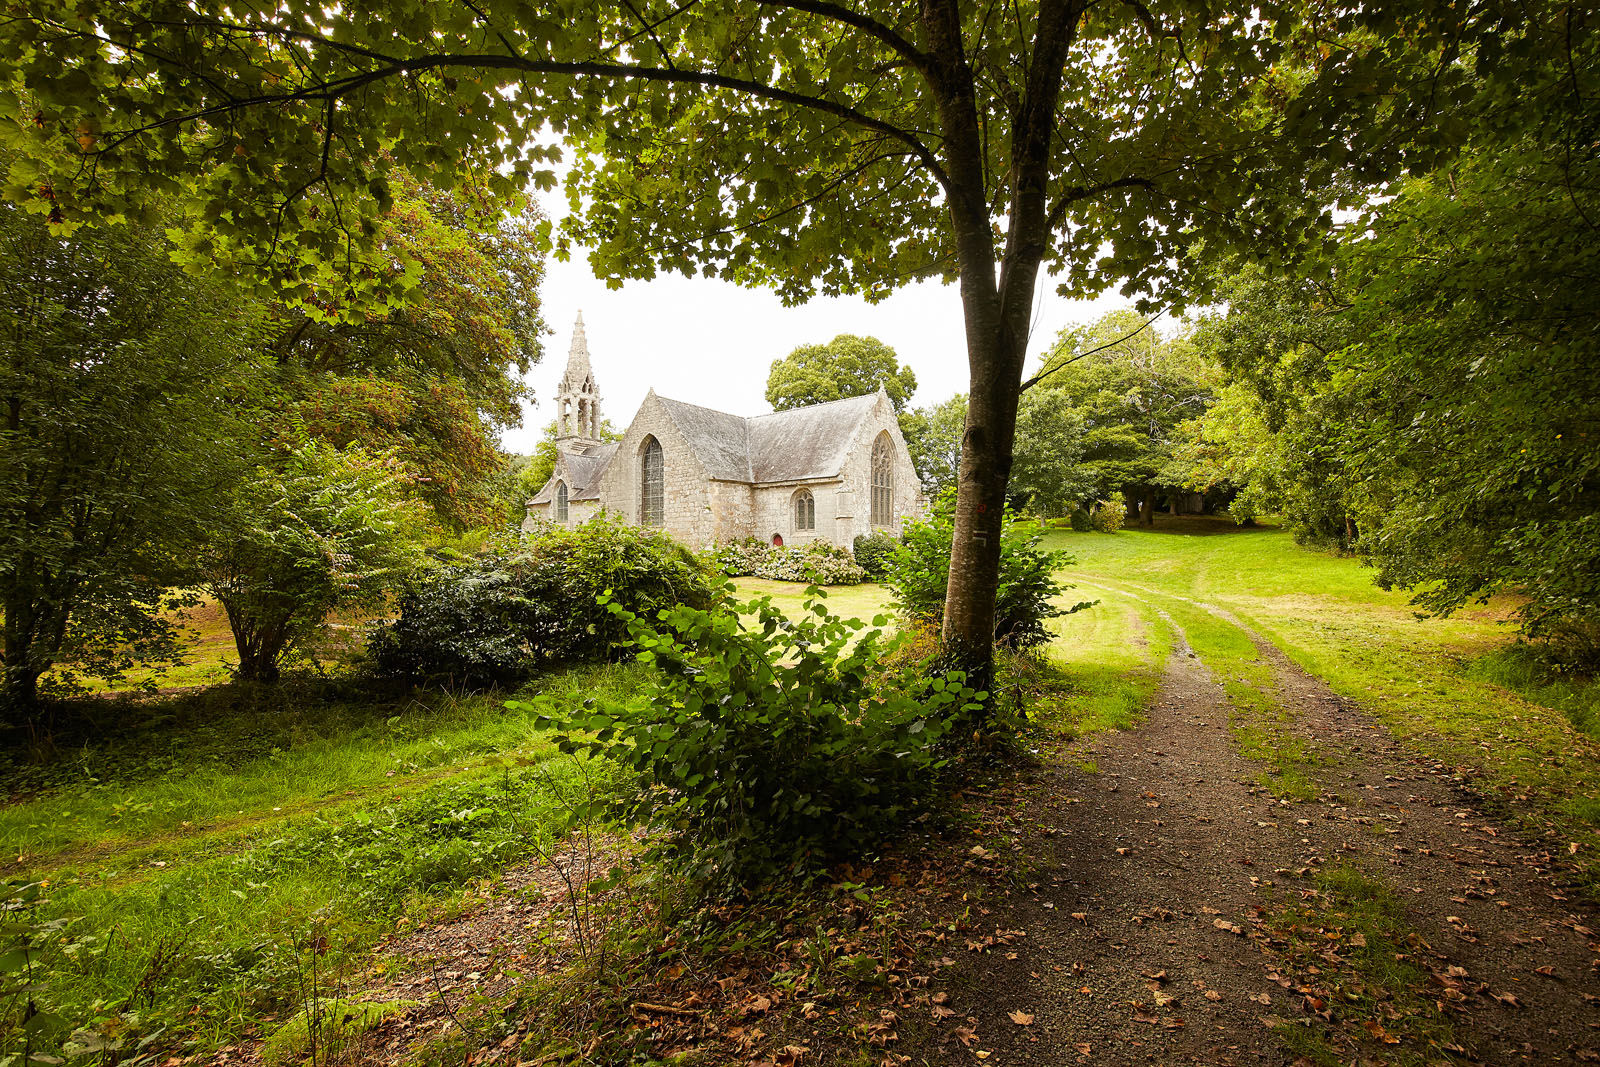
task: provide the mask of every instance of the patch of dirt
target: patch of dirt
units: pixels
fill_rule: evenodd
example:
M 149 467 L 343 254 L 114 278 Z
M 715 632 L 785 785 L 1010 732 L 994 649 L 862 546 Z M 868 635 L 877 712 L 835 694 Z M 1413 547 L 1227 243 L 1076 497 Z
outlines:
M 1285 1029 L 1302 1028 L 1341 1062 L 1388 1062 L 1402 1051 L 1432 1062 L 1553 1063 L 1600 1060 L 1600 921 L 1592 909 L 1558 889 L 1550 846 L 1525 841 L 1481 812 L 1437 766 L 1404 750 L 1366 716 L 1258 641 L 1280 676 L 1282 697 L 1331 764 L 1311 770 L 1322 780 L 1323 796 L 1302 805 L 1279 801 L 1251 783 L 1262 767 L 1241 757 L 1231 734 L 1224 691 L 1181 639 L 1143 727 L 1101 739 L 1089 753 L 1100 773 L 1084 773 L 1059 760 L 1029 787 L 1021 823 L 1037 828 L 1016 843 L 1038 861 L 1027 890 L 1011 893 L 988 920 L 1021 936 L 967 953 L 958 963 L 950 1002 L 965 1033 L 946 1025 L 918 1051 L 936 1062 L 1004 1064 L 1291 1063 Z M 1381 1006 L 1374 1030 L 1327 1000 L 1325 986 L 1347 961 L 1347 946 L 1330 945 L 1317 965 L 1293 961 L 1274 918 L 1289 905 L 1317 898 L 1315 872 L 1351 866 L 1387 884 L 1401 901 L 1408 961 L 1431 975 L 1420 997 L 1447 1025 L 1438 1047 L 1403 1047 Z

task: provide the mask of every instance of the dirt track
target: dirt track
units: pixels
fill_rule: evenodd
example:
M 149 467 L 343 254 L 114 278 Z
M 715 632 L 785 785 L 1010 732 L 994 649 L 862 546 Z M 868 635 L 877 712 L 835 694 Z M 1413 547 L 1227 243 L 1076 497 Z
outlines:
M 1098 774 L 1060 765 L 1046 768 L 1031 788 L 1023 823 L 1039 829 L 1021 848 L 1040 859 L 1034 890 L 992 916 L 998 928 L 1026 931 L 1003 951 L 969 952 L 952 984 L 952 1004 L 978 1037 L 969 1047 L 950 1039 L 929 1051 L 936 1060 L 970 1063 L 981 1048 L 986 1064 L 1600 1062 L 1600 916 L 1553 884 L 1543 850 L 1482 815 L 1433 768 L 1399 748 L 1383 730 L 1260 641 L 1279 678 L 1278 696 L 1328 760 L 1314 769 L 1322 795 L 1306 803 L 1281 802 L 1254 783 L 1262 767 L 1242 757 L 1229 727 L 1230 709 L 1222 688 L 1181 637 L 1143 727 L 1103 739 L 1092 751 Z M 1374 994 L 1355 961 L 1378 954 L 1355 938 L 1334 939 L 1342 906 L 1318 873 L 1352 868 L 1387 887 L 1402 964 L 1426 972 L 1425 988 L 1407 1001 Z M 1284 931 L 1291 914 L 1316 914 L 1328 910 L 1329 927 L 1301 921 L 1326 943 L 1294 957 Z

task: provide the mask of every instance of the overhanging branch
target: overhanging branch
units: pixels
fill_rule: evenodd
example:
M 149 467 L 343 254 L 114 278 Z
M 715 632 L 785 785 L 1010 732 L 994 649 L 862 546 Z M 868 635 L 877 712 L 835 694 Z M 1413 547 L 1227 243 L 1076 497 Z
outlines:
M 1132 339 L 1152 326 L 1158 316 L 1153 316 L 1136 329 L 1121 337 L 1044 368 L 1037 374 L 1023 382 L 1018 393 L 1026 391 L 1046 378 L 1067 366 Z

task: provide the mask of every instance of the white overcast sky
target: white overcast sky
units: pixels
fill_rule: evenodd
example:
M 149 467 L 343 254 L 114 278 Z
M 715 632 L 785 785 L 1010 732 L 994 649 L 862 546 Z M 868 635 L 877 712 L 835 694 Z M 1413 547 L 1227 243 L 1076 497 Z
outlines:
M 542 293 L 543 317 L 556 332 L 545 339 L 545 358 L 528 375 L 535 402 L 525 405 L 523 426 L 506 432 L 502 444 L 510 452 L 530 453 L 553 414 L 552 395 L 564 368 L 576 312 L 583 312 L 603 412 L 619 430 L 625 429 L 650 387 L 662 395 L 747 417 L 770 411 L 763 397 L 770 364 L 801 344 L 826 342 L 839 333 L 874 336 L 891 346 L 917 376 L 916 407 L 936 403 L 968 388 L 960 298 L 956 287 L 927 283 L 906 287 L 876 306 L 857 298 L 819 298 L 799 307 L 785 308 L 770 291 L 745 289 L 719 280 L 666 275 L 611 290 L 594 277 L 584 257 L 576 254 L 570 262 L 549 261 Z M 1038 359 L 1063 327 L 1090 321 L 1129 301 L 1112 292 L 1093 302 L 1071 302 L 1056 296 L 1048 281 L 1042 289 L 1029 346 L 1030 363 Z M 564 207 L 564 198 L 550 197 L 545 206 L 554 213 Z

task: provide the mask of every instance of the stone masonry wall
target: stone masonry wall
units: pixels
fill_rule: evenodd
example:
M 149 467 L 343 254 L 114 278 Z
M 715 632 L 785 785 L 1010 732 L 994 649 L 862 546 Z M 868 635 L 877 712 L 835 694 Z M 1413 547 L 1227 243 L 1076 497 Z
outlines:
M 664 489 L 663 525 L 666 531 L 688 546 L 701 547 L 716 539 L 716 524 L 712 503 L 712 484 L 687 442 L 682 437 L 654 393 L 649 394 L 617 447 L 617 452 L 600 479 L 598 495 L 606 509 L 637 525 L 641 513 L 640 478 L 641 458 L 646 437 L 654 436 L 663 447 Z
M 923 518 L 923 500 L 921 487 L 890 402 L 881 395 L 870 416 L 862 421 L 852 442 L 843 472 L 837 511 L 835 543 L 851 548 L 855 537 L 873 532 L 871 521 L 871 456 L 874 443 L 880 433 L 888 432 L 893 446 L 893 524 L 878 530 L 899 536 L 906 520 Z M 822 522 L 822 511 L 819 505 L 819 528 Z
M 754 491 L 755 509 L 751 525 L 753 535 L 769 543 L 774 532 L 780 534 L 787 545 L 801 545 L 818 539 L 834 543 L 836 498 L 839 481 L 760 486 Z M 802 488 L 811 491 L 815 504 L 815 530 L 800 531 L 796 525 L 795 497 Z

